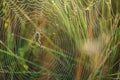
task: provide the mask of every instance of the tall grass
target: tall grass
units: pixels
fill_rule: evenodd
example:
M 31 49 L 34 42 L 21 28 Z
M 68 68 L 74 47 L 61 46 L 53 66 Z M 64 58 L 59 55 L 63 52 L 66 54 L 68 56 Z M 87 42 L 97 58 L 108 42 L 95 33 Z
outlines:
M 34 0 L 26 1 L 24 0 L 20 1 L 8 0 L 10 1 L 2 0 L 0 3 L 1 7 L 0 14 L 0 54 L 0 80 L 119 80 L 119 74 L 120 76 L 119 69 L 119 47 L 120 31 L 119 27 L 120 21 L 120 15 L 118 7 L 119 0 L 115 1 L 111 0 Z

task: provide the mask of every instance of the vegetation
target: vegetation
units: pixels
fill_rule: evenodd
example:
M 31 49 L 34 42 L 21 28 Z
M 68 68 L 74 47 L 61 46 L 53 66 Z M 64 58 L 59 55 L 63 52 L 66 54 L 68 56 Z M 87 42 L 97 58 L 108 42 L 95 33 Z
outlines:
M 120 0 L 0 0 L 0 80 L 120 80 L 120 49 L 119 51 L 120 45 Z

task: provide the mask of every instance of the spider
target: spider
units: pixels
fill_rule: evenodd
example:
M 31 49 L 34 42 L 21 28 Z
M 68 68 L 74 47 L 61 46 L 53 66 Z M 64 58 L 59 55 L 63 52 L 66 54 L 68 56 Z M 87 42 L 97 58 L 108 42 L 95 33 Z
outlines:
M 41 34 L 38 32 L 37 31 L 34 35 L 34 42 L 32 43 L 34 46 L 37 41 L 41 46 L 41 40 L 40 42 L 41 38 Z

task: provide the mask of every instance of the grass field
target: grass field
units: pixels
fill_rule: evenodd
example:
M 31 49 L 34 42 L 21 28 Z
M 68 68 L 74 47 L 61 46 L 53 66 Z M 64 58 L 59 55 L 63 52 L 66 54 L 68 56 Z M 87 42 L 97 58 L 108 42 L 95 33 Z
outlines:
M 120 0 L 0 0 L 0 80 L 120 80 L 120 8 Z

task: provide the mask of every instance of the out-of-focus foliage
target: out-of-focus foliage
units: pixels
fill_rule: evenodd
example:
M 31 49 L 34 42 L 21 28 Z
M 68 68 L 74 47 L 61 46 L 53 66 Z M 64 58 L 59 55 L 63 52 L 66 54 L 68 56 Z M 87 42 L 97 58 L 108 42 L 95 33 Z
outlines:
M 119 67 L 120 59 L 119 51 L 120 43 L 120 4 L 120 0 L 0 0 L 0 80 L 119 80 L 120 78 L 120 65 Z

